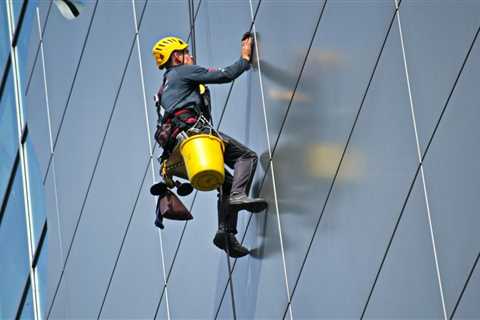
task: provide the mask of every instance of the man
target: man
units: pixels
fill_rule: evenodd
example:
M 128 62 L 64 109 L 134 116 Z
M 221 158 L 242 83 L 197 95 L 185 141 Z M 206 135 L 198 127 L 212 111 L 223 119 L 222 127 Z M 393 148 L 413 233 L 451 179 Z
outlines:
M 195 65 L 193 59 L 188 50 L 188 44 L 176 37 L 166 37 L 156 43 L 152 51 L 159 69 L 166 69 L 162 85 L 157 96 L 158 105 L 163 106 L 164 114 L 157 110 L 162 124 L 171 123 L 174 128 L 170 131 L 167 141 L 158 141 L 167 152 L 172 149 L 176 142 L 174 137 L 182 130 L 186 130 L 194 124 L 200 115 L 210 120 L 211 118 L 208 92 L 203 85 L 211 83 L 226 83 L 234 80 L 250 67 L 252 44 L 251 34 L 247 33 L 242 37 L 241 48 L 241 58 L 231 65 L 223 69 L 208 69 Z M 238 211 L 243 209 L 253 212 L 259 212 L 265 210 L 267 206 L 265 200 L 258 198 L 254 199 L 248 196 L 258 160 L 257 154 L 226 134 L 220 132 L 220 137 L 225 142 L 224 160 L 226 165 L 234 170 L 233 176 L 226 170 L 225 175 L 225 180 L 218 193 L 218 230 L 213 241 L 217 247 L 226 251 L 232 257 L 241 257 L 248 254 L 249 250 L 241 245 L 235 237 L 238 217 Z

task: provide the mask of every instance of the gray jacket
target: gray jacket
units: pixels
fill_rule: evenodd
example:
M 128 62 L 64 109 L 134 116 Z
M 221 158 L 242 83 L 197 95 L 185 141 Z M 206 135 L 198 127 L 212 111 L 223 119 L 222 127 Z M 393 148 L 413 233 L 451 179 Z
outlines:
M 212 83 L 217 84 L 230 82 L 239 77 L 242 73 L 250 68 L 250 63 L 246 60 L 241 58 L 231 65 L 222 69 L 203 68 L 197 65 L 190 65 L 184 64 L 171 67 L 165 71 L 163 83 L 158 93 L 160 103 L 168 114 L 182 108 L 197 105 L 201 105 L 202 99 L 198 92 L 199 84 L 207 84 Z

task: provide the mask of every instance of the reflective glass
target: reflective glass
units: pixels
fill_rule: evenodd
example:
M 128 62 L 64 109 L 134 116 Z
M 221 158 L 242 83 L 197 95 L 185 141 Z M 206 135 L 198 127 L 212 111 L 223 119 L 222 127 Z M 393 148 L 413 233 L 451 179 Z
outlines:
M 9 53 L 10 45 L 9 32 L 6 5 L 6 1 L 0 1 L 0 74 L 2 74 L 6 59 Z
M 49 98 L 53 135 L 57 132 L 62 114 L 65 107 L 74 76 L 80 57 L 87 32 L 92 16 L 95 1 L 85 1 L 85 6 L 78 18 L 73 20 L 66 19 L 60 12 L 55 5 L 52 5 L 48 16 L 48 20 L 44 29 L 43 39 L 47 82 L 49 91 Z M 95 19 L 97 23 L 92 23 L 94 27 L 99 22 L 110 23 L 117 26 L 121 25 L 103 17 L 98 16 Z M 103 46 L 99 43 L 94 44 L 90 42 L 90 46 L 103 48 L 114 47 L 116 44 L 112 44 Z M 96 55 L 99 62 L 101 57 L 110 58 L 116 55 Z M 45 0 L 41 0 L 41 4 L 46 5 Z M 113 10 L 110 17 L 116 16 Z M 103 65 L 100 61 L 97 67 Z M 108 36 L 103 36 L 104 41 Z M 101 14 L 97 11 L 96 16 Z M 112 31 L 111 36 L 116 33 Z
M 123 249 L 115 273 L 102 313 L 102 318 L 111 319 L 127 318 L 132 319 L 152 319 L 162 291 L 164 280 L 162 269 L 162 258 L 161 254 L 158 228 L 154 226 L 154 199 L 149 192 L 151 181 L 151 173 L 149 169 L 146 179 L 141 190 L 140 195 Z M 172 221 L 166 228 L 170 228 L 173 223 L 184 225 L 182 221 Z M 160 309 L 159 314 L 167 310 Z M 162 319 L 167 317 L 162 315 Z
M 287 269 L 290 283 L 295 281 L 301 269 L 302 271 L 292 302 L 295 318 L 359 318 L 401 209 L 418 165 L 414 132 L 412 122 L 397 23 L 394 23 L 391 29 L 360 114 L 319 225 L 304 268 L 300 269 L 302 258 L 292 259 L 295 251 L 307 252 L 308 242 L 295 244 L 295 238 L 302 232 L 312 235 L 312 225 L 299 217 L 306 212 L 317 215 L 317 221 L 326 200 L 312 194 L 308 200 L 302 202 L 301 193 L 294 194 L 299 200 L 291 202 L 291 215 L 304 223 L 303 229 L 298 225 L 282 224 L 288 232 L 287 244 Z M 337 167 L 336 149 L 329 149 L 327 144 L 319 144 L 312 154 L 311 169 L 321 173 L 323 168 L 314 160 L 324 158 L 334 162 L 333 169 Z M 327 179 L 322 182 L 329 187 L 331 180 Z M 290 195 L 287 188 L 284 198 Z M 288 212 L 283 211 L 281 216 L 287 216 Z M 344 147 L 340 145 L 340 155 Z M 288 188 L 288 182 L 282 185 Z
M 8 1 L 12 4 L 13 8 L 14 17 L 14 25 L 16 26 L 18 22 L 19 18 L 19 17 L 24 0 L 6 0 Z
M 425 200 L 422 179 L 418 178 L 407 203 L 406 207 L 382 270 L 365 314 L 365 319 L 441 319 L 443 314 L 440 289 L 435 268 L 435 263 L 427 216 L 427 208 Z
M 28 274 L 29 266 L 27 236 L 27 231 L 25 219 L 24 194 L 22 184 L 22 176 L 19 168 L 16 173 L 15 179 L 9 196 L 8 201 L 0 226 L 0 315 L 0 319 L 9 319 L 13 318 L 17 310 Z
M 7 78 L 3 92 L 0 97 L 0 177 L 0 199 L 3 199 L 5 190 L 10 176 L 11 170 L 16 153 L 18 144 L 18 137 L 16 117 L 16 112 L 13 83 L 12 78 L 12 73 L 10 72 Z
M 20 35 L 19 36 L 17 44 L 18 59 L 20 74 L 22 92 L 25 92 L 28 86 L 28 82 L 39 47 L 40 40 L 39 36 L 37 19 L 36 14 L 36 1 L 29 1 L 26 10 Z M 36 63 L 41 63 L 40 58 L 38 58 Z
M 38 287 L 39 291 L 40 308 L 40 314 L 46 319 L 47 305 L 47 285 L 48 287 L 47 281 L 49 278 L 47 273 L 48 271 L 48 253 L 47 249 L 48 237 L 48 231 L 47 235 L 43 244 L 42 250 L 39 257 L 36 268 L 37 282 Z M 52 286 L 53 281 L 49 286 Z
M 436 237 L 439 268 L 441 270 L 447 313 L 451 312 L 460 294 L 468 274 L 479 251 L 480 235 L 478 231 L 480 226 L 480 217 L 478 210 L 480 203 L 479 198 L 480 164 L 479 159 L 480 153 L 478 146 L 480 139 L 480 129 L 478 123 L 480 116 L 478 84 L 480 80 L 480 42 L 477 40 L 440 123 L 424 161 L 426 178 L 432 216 L 432 222 Z
M 28 90 L 23 99 L 23 108 L 29 131 L 29 140 L 43 178 L 45 176 L 51 153 L 49 125 L 47 107 L 47 101 L 45 91 L 42 63 L 38 61 L 35 66 L 30 79 Z
M 33 298 L 31 288 L 31 286 L 29 286 L 26 299 L 24 303 L 22 311 L 20 317 L 21 320 L 33 320 L 34 318 Z
M 480 266 L 477 262 L 476 268 L 472 276 L 462 299 L 456 312 L 455 319 L 480 319 L 480 304 L 477 302 L 480 301 Z
M 37 157 L 29 139 L 27 142 L 28 158 L 29 169 L 30 187 L 30 192 L 32 207 L 33 233 L 35 246 L 38 243 L 42 230 L 43 224 L 46 218 L 45 199 L 45 195 L 43 183 L 43 177 L 41 173 Z

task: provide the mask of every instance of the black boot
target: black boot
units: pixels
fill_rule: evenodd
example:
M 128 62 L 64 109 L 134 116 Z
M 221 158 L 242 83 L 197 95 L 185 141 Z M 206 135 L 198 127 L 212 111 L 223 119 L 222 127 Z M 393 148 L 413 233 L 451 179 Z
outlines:
M 242 257 L 249 254 L 249 250 L 241 245 L 236 238 L 234 234 L 223 230 L 218 230 L 212 242 L 220 249 L 224 250 L 229 256 L 233 258 L 237 258 Z
M 251 198 L 244 194 L 239 193 L 237 194 L 232 194 L 229 199 L 230 210 L 238 211 L 241 210 L 246 210 L 255 213 L 260 212 L 264 210 L 268 207 L 268 203 L 264 199 L 260 198 Z

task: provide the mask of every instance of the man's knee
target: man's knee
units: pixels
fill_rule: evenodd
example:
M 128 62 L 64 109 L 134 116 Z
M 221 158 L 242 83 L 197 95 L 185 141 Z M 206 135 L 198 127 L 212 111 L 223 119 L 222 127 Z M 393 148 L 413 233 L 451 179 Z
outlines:
M 257 154 L 253 151 L 252 150 L 248 150 L 244 155 L 243 157 L 251 161 L 254 169 L 256 168 L 258 162 L 258 158 Z

